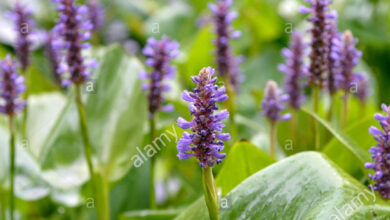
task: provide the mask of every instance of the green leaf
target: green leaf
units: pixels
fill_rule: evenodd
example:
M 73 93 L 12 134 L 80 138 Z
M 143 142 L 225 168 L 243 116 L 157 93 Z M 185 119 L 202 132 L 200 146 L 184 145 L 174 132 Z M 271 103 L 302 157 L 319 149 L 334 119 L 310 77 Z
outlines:
M 316 121 L 318 122 L 328 130 L 335 138 L 341 142 L 341 146 L 345 148 L 358 158 L 358 160 L 362 163 L 364 163 L 370 160 L 370 158 L 369 154 L 364 151 L 356 142 L 339 129 L 334 127 L 325 120 L 310 110 L 303 108 L 302 111 L 310 115 L 315 118 Z
M 248 142 L 237 142 L 231 149 L 228 154 L 223 166 L 220 171 L 216 180 L 216 185 L 222 189 L 222 195 L 225 195 L 245 179 L 258 171 L 266 167 L 276 161 L 268 155 L 252 144 Z
M 364 166 L 364 162 L 368 162 L 369 160 L 363 162 L 354 154 L 349 150 L 345 148 L 339 146 L 343 144 L 335 137 L 324 147 L 323 151 L 326 155 L 341 167 L 347 172 L 356 178 L 360 179 L 366 176 L 366 172 L 361 171 L 365 171 Z M 360 122 L 345 129 L 345 134 L 355 141 L 355 143 L 360 143 L 356 147 L 361 148 L 362 152 L 366 152 L 367 155 L 369 155 L 368 151 L 370 147 L 375 145 L 375 141 L 371 134 L 369 134 L 368 130 L 370 126 L 377 124 L 377 121 L 372 117 L 371 117 Z
M 136 58 L 127 56 L 123 49 L 117 46 L 110 47 L 96 50 L 92 53 L 97 57 L 99 64 L 98 70 L 94 70 L 93 81 L 86 83 L 83 89 L 90 138 L 93 148 L 95 169 L 99 170 L 107 178 L 111 181 L 117 180 L 124 176 L 132 166 L 130 158 L 136 153 L 136 147 L 141 144 L 144 132 L 144 125 L 146 121 L 146 102 L 145 95 L 141 89 L 138 74 L 142 66 Z M 78 116 L 73 96 L 70 92 L 70 97 L 67 104 L 45 143 L 39 159 L 45 173 L 45 179 L 57 188 L 68 189 L 81 185 L 89 178 L 79 129 Z
M 260 171 L 248 178 L 234 189 L 226 196 L 221 200 L 220 215 L 221 219 L 227 220 L 250 219 L 347 219 L 382 219 L 390 214 L 390 207 L 374 193 L 351 177 L 322 154 L 315 152 L 300 153 L 280 161 Z M 187 219 L 185 220 L 209 219 L 205 206 L 204 201 L 200 199 L 183 212 L 176 220 Z M 376 217 L 373 216 L 373 211 L 376 211 Z M 226 206 L 222 206 L 224 200 Z M 360 218 L 363 216 L 367 218 Z
M 133 211 L 124 213 L 121 217 L 120 220 L 170 220 L 172 219 L 180 213 L 180 210 L 143 210 L 141 211 Z

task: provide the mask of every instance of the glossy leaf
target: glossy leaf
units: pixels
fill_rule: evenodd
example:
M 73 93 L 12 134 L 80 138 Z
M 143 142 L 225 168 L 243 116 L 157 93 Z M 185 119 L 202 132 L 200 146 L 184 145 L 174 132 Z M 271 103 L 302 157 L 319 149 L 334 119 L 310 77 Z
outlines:
M 387 205 L 370 190 L 351 177 L 338 167 L 325 156 L 320 153 L 310 152 L 300 153 L 280 161 L 258 172 L 247 179 L 235 188 L 226 196 L 221 201 L 220 215 L 221 219 L 230 219 L 234 220 L 245 219 L 344 219 L 361 219 L 362 216 L 369 217 L 365 219 L 382 219 L 390 214 L 390 206 Z M 200 199 L 175 219 L 177 220 L 184 219 L 188 220 L 197 219 L 208 219 L 207 210 L 205 206 L 204 201 Z M 222 207 L 222 201 L 225 201 L 226 206 Z M 376 217 L 372 214 L 375 210 Z

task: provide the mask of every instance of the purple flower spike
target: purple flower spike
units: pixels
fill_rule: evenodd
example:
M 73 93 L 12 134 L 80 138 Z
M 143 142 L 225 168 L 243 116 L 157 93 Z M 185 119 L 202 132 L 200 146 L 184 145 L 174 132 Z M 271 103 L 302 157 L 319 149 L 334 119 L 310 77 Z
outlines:
M 217 37 L 214 41 L 217 48 L 216 51 L 216 56 L 217 70 L 219 75 L 223 77 L 227 75 L 230 80 L 231 85 L 233 86 L 237 92 L 239 88 L 239 84 L 243 81 L 243 77 L 241 72 L 239 66 L 242 61 L 242 57 L 236 57 L 233 55 L 231 46 L 229 44 L 229 40 L 238 38 L 241 36 L 241 32 L 233 29 L 230 25 L 237 16 L 237 12 L 231 12 L 229 9 L 232 4 L 232 0 L 217 0 L 217 4 L 210 3 L 208 7 L 212 11 L 213 15 L 213 19 L 215 24 L 215 30 Z
M 21 65 L 22 72 L 25 72 L 30 62 L 31 43 L 30 38 L 31 32 L 32 26 L 33 28 L 34 23 L 31 19 L 32 11 L 23 6 L 17 0 L 16 2 L 13 11 L 8 14 L 10 18 L 14 21 L 15 25 L 15 30 L 17 34 L 16 44 L 15 45 L 16 55 Z
M 337 25 L 337 21 L 335 20 L 331 20 L 333 21 L 330 21 L 327 27 L 328 35 L 328 43 L 327 66 L 327 83 L 326 81 L 327 88 L 330 94 L 333 94 L 337 92 L 339 88 L 338 85 L 337 81 L 340 77 L 341 71 L 341 65 L 340 61 L 342 50 L 342 42 L 341 35 L 338 30 Z
M 375 183 L 373 189 L 379 192 L 384 199 L 390 199 L 390 136 L 389 137 L 390 130 L 390 106 L 386 106 L 385 104 L 382 104 L 382 109 L 385 111 L 386 115 L 378 114 L 380 113 L 375 114 L 375 119 L 378 120 L 383 130 L 381 130 L 373 126 L 369 130 L 370 134 L 372 134 L 377 142 L 378 142 L 376 147 L 372 146 L 369 152 L 371 152 L 374 163 L 366 163 L 365 168 L 375 170 L 375 175 L 369 174 L 370 179 L 372 179 Z
M 90 79 L 91 69 L 97 66 L 96 61 L 93 60 L 89 61 L 85 61 L 81 50 L 89 48 L 89 43 L 85 42 L 90 38 L 90 31 L 93 27 L 93 26 L 87 17 L 88 8 L 85 6 L 76 6 L 73 0 L 51 0 L 59 3 L 58 11 L 60 12 L 60 17 L 56 26 L 53 30 L 54 34 L 56 35 L 55 40 L 52 44 L 55 49 L 60 50 L 62 55 L 61 62 L 57 70 L 57 74 L 69 73 L 70 76 L 62 81 L 62 86 L 67 86 L 71 83 L 81 84 L 86 82 Z
M 356 84 L 356 91 L 354 94 L 359 100 L 362 103 L 366 103 L 367 99 L 369 95 L 369 82 L 368 78 L 361 74 L 355 74 L 355 80 L 354 80 Z
M 20 99 L 20 94 L 25 91 L 24 76 L 18 75 L 17 70 L 18 66 L 16 61 L 12 59 L 10 55 L 7 55 L 5 59 L 1 61 L 0 66 L 1 66 L 0 75 L 0 113 L 6 114 L 11 116 L 16 114 L 20 112 L 24 107 L 26 103 Z
M 192 92 L 184 91 L 182 95 L 183 99 L 189 102 L 189 108 L 193 118 L 190 122 L 182 118 L 178 118 L 178 126 L 184 129 L 191 129 L 192 133 L 184 132 L 182 138 L 177 142 L 178 156 L 180 160 L 185 160 L 193 156 L 197 158 L 200 162 L 200 166 L 205 167 L 212 167 L 216 163 L 220 163 L 225 156 L 225 153 L 220 153 L 224 147 L 224 141 L 230 140 L 230 135 L 227 133 L 221 133 L 224 126 L 221 120 L 228 118 L 229 114 L 227 110 L 223 110 L 217 113 L 214 112 L 218 110 L 216 103 L 225 101 L 228 97 L 225 93 L 225 86 L 219 87 L 215 85 L 217 78 L 213 77 L 214 69 L 210 67 L 202 69 L 198 76 L 193 76 L 192 80 L 196 83 L 197 87 Z
M 278 121 L 280 121 L 287 120 L 291 118 L 291 114 L 288 113 L 283 115 L 281 113 L 285 108 L 285 107 L 282 102 L 286 102 L 289 98 L 288 95 L 283 95 L 281 90 L 278 89 L 277 83 L 271 80 L 267 82 L 267 84 L 263 100 L 261 104 L 263 115 L 269 120 L 274 123 Z
M 60 74 L 56 71 L 59 69 L 60 61 L 60 57 L 58 53 L 58 52 L 53 45 L 55 41 L 55 38 L 53 33 L 52 32 L 48 32 L 46 36 L 45 47 L 46 56 L 47 56 L 50 62 L 51 69 L 55 80 L 59 85 L 62 85 L 62 81 L 61 74 Z
M 328 48 L 327 37 L 327 33 L 326 31 L 328 20 L 335 18 L 335 14 L 329 11 L 329 5 L 331 2 L 331 0 L 305 0 L 310 3 L 310 8 L 304 7 L 306 6 L 301 6 L 300 11 L 302 13 L 310 13 L 313 15 L 307 20 L 313 24 L 312 28 L 310 31 L 311 35 L 312 35 L 310 56 L 309 77 L 309 85 L 322 87 L 324 79 L 323 74 L 326 70 L 326 64 Z
M 290 106 L 296 109 L 299 109 L 301 105 L 305 98 L 303 94 L 303 89 L 304 85 L 302 81 L 307 74 L 307 67 L 303 61 L 305 46 L 302 37 L 299 33 L 294 31 L 291 36 L 291 41 L 289 47 L 282 50 L 282 53 L 285 58 L 285 64 L 279 65 L 278 69 L 285 74 L 285 87 L 286 91 L 289 95 L 289 102 Z
M 104 9 L 99 0 L 89 0 L 87 4 L 89 11 L 89 18 L 93 26 L 92 29 L 93 32 L 97 32 L 104 24 L 104 13 L 105 15 Z
M 355 47 L 357 43 L 357 41 L 353 36 L 351 32 L 347 30 L 347 31 L 344 32 L 343 37 L 343 43 L 341 57 L 340 56 L 341 64 L 341 76 L 339 82 L 340 86 L 346 93 L 350 93 L 350 89 L 354 82 L 355 76 L 353 69 L 358 63 L 361 56 L 362 55 L 360 51 L 358 51 Z
M 170 105 L 162 106 L 164 99 L 162 93 L 170 89 L 168 85 L 162 82 L 166 79 L 173 79 L 174 77 L 175 68 L 169 65 L 172 59 L 178 56 L 179 52 L 179 44 L 175 41 L 170 41 L 168 37 L 164 36 L 158 41 L 153 38 L 149 38 L 147 41 L 147 45 L 143 48 L 143 53 L 147 58 L 145 62 L 147 66 L 151 67 L 152 71 L 149 73 L 143 70 L 140 73 L 140 79 L 143 80 L 149 79 L 150 83 L 143 85 L 143 89 L 150 91 L 148 95 L 149 105 L 149 117 L 153 117 L 156 111 L 160 110 L 165 111 L 172 111 L 173 107 Z

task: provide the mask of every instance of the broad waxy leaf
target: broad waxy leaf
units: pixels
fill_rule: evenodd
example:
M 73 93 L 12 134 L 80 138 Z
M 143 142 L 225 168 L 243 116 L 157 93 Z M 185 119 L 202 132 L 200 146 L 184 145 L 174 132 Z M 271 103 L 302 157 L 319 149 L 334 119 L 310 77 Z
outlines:
M 390 216 L 390 206 L 387 205 L 371 190 L 362 185 L 338 167 L 325 156 L 323 154 L 314 152 L 300 153 L 280 161 L 258 172 L 247 179 L 231 191 L 228 195 L 221 199 L 220 207 L 220 215 L 221 219 L 230 219 L 234 220 L 245 219 L 346 219 L 362 219 L 363 215 L 367 219 L 382 219 L 386 216 Z M 203 199 L 200 199 L 183 212 L 176 220 L 209 219 L 206 206 Z M 225 200 L 225 206 L 222 205 Z
M 248 142 L 237 142 L 231 149 L 228 153 L 227 158 L 223 162 L 223 166 L 220 171 L 216 180 L 216 185 L 222 189 L 222 195 L 225 195 L 245 179 L 260 170 L 266 167 L 276 161 L 268 155 L 252 144 Z
M 93 51 L 99 62 L 99 67 L 94 71 L 93 80 L 85 84 L 83 92 L 90 138 L 93 148 L 95 169 L 99 170 L 104 176 L 112 181 L 119 179 L 125 175 L 132 165 L 130 157 L 136 153 L 136 147 L 141 144 L 146 116 L 145 94 L 141 91 L 138 74 L 142 66 L 136 58 L 127 56 L 123 50 L 117 46 Z M 59 188 L 68 189 L 80 185 L 87 180 L 88 175 L 79 128 L 79 119 L 72 91 L 67 105 L 61 114 L 43 147 L 40 162 L 45 172 L 45 179 L 53 185 Z

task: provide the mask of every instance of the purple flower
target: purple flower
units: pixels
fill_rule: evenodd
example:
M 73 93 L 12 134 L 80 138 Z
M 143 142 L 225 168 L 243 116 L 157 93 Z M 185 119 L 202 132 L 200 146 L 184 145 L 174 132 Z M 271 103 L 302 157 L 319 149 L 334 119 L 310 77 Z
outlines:
M 327 66 L 327 80 L 326 82 L 327 88 L 330 94 L 332 94 L 336 93 L 339 88 L 337 82 L 341 75 L 341 65 L 340 61 L 342 50 L 342 42 L 341 35 L 338 30 L 337 25 L 337 23 L 336 18 L 335 20 L 329 21 L 327 28 L 328 34 L 328 43 Z
M 202 69 L 198 76 L 193 76 L 192 79 L 197 86 L 192 92 L 184 91 L 182 95 L 183 99 L 189 102 L 189 106 L 190 112 L 193 118 L 190 122 L 182 118 L 178 118 L 178 126 L 183 129 L 191 129 L 192 133 L 184 132 L 183 137 L 177 142 L 178 156 L 180 160 L 185 160 L 193 156 L 199 159 L 201 167 L 211 167 L 216 163 L 220 163 L 225 156 L 225 153 L 220 153 L 224 147 L 224 141 L 230 140 L 230 135 L 227 133 L 222 133 L 222 128 L 224 127 L 223 120 L 229 117 L 229 114 L 227 110 L 223 110 L 216 113 L 214 112 L 218 110 L 216 103 L 225 101 L 228 97 L 225 93 L 225 86 L 219 87 L 215 85 L 217 78 L 213 77 L 214 69 L 210 67 Z
M 163 106 L 164 99 L 162 93 L 170 89 L 168 85 L 163 82 L 166 79 L 173 79 L 174 77 L 175 68 L 169 65 L 172 59 L 178 56 L 179 52 L 178 48 L 179 44 L 175 41 L 170 41 L 168 37 L 164 36 L 159 42 L 153 38 L 149 38 L 147 41 L 147 45 L 143 48 L 143 53 L 147 58 L 145 62 L 147 66 L 151 67 L 152 71 L 148 74 L 144 69 L 140 73 L 140 79 L 143 80 L 149 79 L 149 84 L 144 84 L 142 88 L 149 91 L 148 97 L 149 103 L 149 117 L 153 117 L 156 111 L 160 110 L 165 111 L 172 111 L 174 106 L 168 105 Z
M 364 168 L 371 169 L 375 171 L 374 175 L 369 174 L 370 179 L 372 179 L 375 183 L 373 189 L 379 192 L 384 199 L 390 199 L 390 134 L 390 106 L 386 106 L 385 104 L 382 104 L 382 108 L 386 115 L 378 114 L 380 113 L 375 114 L 375 118 L 380 124 L 383 130 L 381 130 L 374 126 L 370 127 L 369 131 L 374 137 L 377 142 L 377 146 L 375 147 L 373 146 L 369 151 L 372 155 L 374 163 L 366 163 Z
M 355 80 L 354 80 L 356 84 L 356 92 L 353 93 L 359 100 L 361 103 L 365 103 L 369 94 L 369 82 L 368 78 L 361 74 L 355 74 Z
M 269 120 L 272 122 L 287 120 L 291 118 L 291 114 L 288 113 L 283 115 L 281 113 L 285 108 L 285 107 L 282 102 L 286 102 L 289 98 L 288 95 L 283 95 L 281 90 L 278 89 L 277 83 L 271 80 L 269 81 L 268 81 L 266 86 L 263 100 L 261 104 L 262 111 L 264 116 Z
M 329 19 L 333 19 L 336 17 L 334 12 L 329 12 L 329 5 L 331 2 L 331 0 L 305 0 L 310 3 L 310 8 L 304 7 L 306 6 L 301 6 L 300 11 L 302 13 L 310 13 L 313 15 L 307 20 L 313 24 L 312 28 L 310 31 L 311 35 L 312 35 L 310 56 L 309 77 L 309 84 L 313 86 L 318 86 L 322 87 L 324 79 L 323 74 L 326 70 L 326 63 L 328 50 L 327 33 L 326 29 L 327 25 Z
M 362 53 L 355 48 L 357 41 L 353 36 L 351 32 L 347 30 L 347 31 L 344 32 L 343 37 L 343 43 L 342 50 L 340 58 L 341 66 L 341 73 L 339 82 L 340 88 L 344 90 L 347 94 L 349 91 L 354 82 L 355 76 L 353 69 L 358 63 Z
M 104 13 L 105 15 L 104 9 L 102 5 L 99 1 L 100 0 L 89 0 L 87 4 L 89 16 L 89 18 L 93 26 L 92 29 L 93 32 L 97 32 L 104 24 Z
M 20 94 L 25 91 L 24 77 L 18 74 L 17 71 L 18 66 L 16 61 L 12 59 L 10 55 L 8 54 L 5 59 L 1 61 L 0 66 L 1 66 L 0 75 L 0 113 L 6 114 L 11 116 L 16 114 L 21 111 L 24 107 L 26 103 L 20 99 Z
M 55 49 L 53 45 L 55 41 L 55 38 L 53 33 L 52 32 L 48 32 L 46 36 L 45 45 L 45 52 L 50 62 L 50 66 L 55 80 L 59 85 L 62 85 L 62 81 L 61 74 L 60 74 L 57 72 L 59 68 L 60 62 L 60 57 L 58 53 L 58 50 Z
M 31 29 L 35 23 L 30 19 L 32 11 L 21 5 L 19 1 L 16 1 L 13 11 L 8 13 L 8 16 L 14 21 L 15 25 L 15 30 L 17 34 L 17 37 L 15 45 L 16 55 L 21 65 L 22 72 L 25 72 L 30 62 L 31 43 L 30 38 L 31 33 Z
M 285 89 L 289 96 L 289 102 L 290 106 L 298 110 L 305 98 L 303 94 L 303 89 L 304 85 L 302 80 L 307 74 L 307 67 L 304 63 L 303 58 L 305 54 L 305 46 L 302 37 L 298 32 L 294 31 L 291 36 L 291 41 L 289 47 L 282 50 L 282 53 L 285 58 L 285 64 L 279 65 L 278 69 L 285 74 Z
M 239 68 L 239 66 L 242 61 L 242 57 L 236 57 L 233 55 L 231 46 L 229 44 L 229 40 L 238 38 L 241 36 L 241 32 L 233 29 L 230 25 L 237 16 L 237 12 L 233 12 L 229 11 L 230 7 L 232 4 L 232 0 L 217 0 L 217 4 L 210 3 L 208 6 L 213 13 L 213 18 L 215 25 L 215 30 L 217 37 L 214 41 L 217 48 L 216 51 L 216 56 L 217 70 L 219 75 L 223 77 L 227 76 L 229 78 L 230 82 L 237 92 L 239 85 L 243 80 L 243 77 Z
M 89 80 L 91 72 L 90 68 L 93 68 L 97 66 L 96 60 L 85 61 L 81 51 L 90 47 L 89 43 L 84 42 L 90 39 L 90 31 L 93 26 L 87 17 L 88 9 L 86 6 L 76 6 L 73 0 L 53 0 L 51 1 L 59 3 L 58 11 L 60 12 L 60 17 L 58 22 L 53 31 L 55 34 L 55 40 L 52 44 L 55 49 L 61 50 L 62 54 L 61 62 L 57 70 L 57 74 L 69 73 L 69 76 L 62 82 L 63 86 L 67 86 L 72 82 L 77 84 L 81 84 Z

